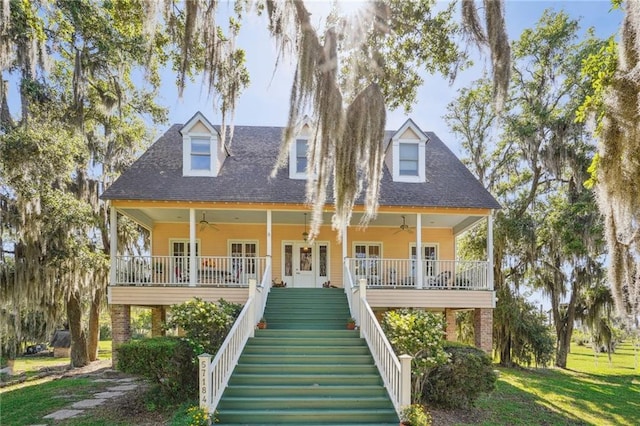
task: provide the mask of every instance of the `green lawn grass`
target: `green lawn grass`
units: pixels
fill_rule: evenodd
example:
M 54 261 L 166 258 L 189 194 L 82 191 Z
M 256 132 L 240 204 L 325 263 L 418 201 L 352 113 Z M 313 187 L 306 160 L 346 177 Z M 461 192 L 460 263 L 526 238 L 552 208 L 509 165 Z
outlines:
M 640 425 L 640 371 L 635 368 L 635 360 L 632 346 L 628 342 L 618 347 L 612 358 L 612 365 L 609 364 L 606 354 L 600 354 L 596 364 L 592 349 L 574 345 L 568 360 L 567 370 L 551 368 L 547 369 L 499 369 L 500 375 L 496 391 L 478 400 L 478 407 L 482 409 L 486 416 L 485 424 L 501 424 L 526 425 L 539 424 L 552 425 L 575 424 L 606 425 Z
M 110 385 L 105 383 L 96 383 L 88 378 L 69 378 L 60 380 L 49 381 L 36 386 L 24 387 L 8 391 L 2 394 L 0 418 L 0 424 L 7 425 L 53 424 L 53 420 L 48 422 L 42 417 L 57 410 L 68 407 L 74 402 L 84 399 L 105 388 Z

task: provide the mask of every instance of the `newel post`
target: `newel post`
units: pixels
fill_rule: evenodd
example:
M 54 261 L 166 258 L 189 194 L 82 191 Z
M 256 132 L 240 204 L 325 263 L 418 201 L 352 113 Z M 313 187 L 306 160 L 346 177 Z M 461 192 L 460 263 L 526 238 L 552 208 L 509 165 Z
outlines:
M 201 409 L 208 411 L 212 400 L 211 389 L 211 379 L 210 368 L 212 357 L 212 355 L 204 353 L 198 356 L 199 362 L 199 398 L 200 402 L 199 405 Z
M 401 370 L 400 397 L 400 408 L 411 404 L 411 365 L 412 357 L 406 354 L 404 354 L 399 356 Z

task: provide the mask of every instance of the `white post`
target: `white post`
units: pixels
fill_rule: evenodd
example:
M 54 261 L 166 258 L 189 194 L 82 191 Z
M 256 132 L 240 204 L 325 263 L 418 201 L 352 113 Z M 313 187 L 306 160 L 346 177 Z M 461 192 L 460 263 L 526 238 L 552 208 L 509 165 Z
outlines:
M 117 278 L 117 215 L 117 211 L 112 205 L 110 208 L 110 270 L 110 285 L 115 287 Z
M 210 370 L 212 355 L 204 353 L 198 356 L 199 362 L 199 398 L 200 402 L 199 405 L 201 409 L 209 411 L 212 399 L 211 388 L 211 377 Z
M 406 354 L 404 354 L 399 356 L 400 363 L 401 367 L 401 381 L 400 388 L 401 386 L 400 397 L 400 408 L 411 404 L 411 363 L 412 357 Z
M 491 211 L 487 218 L 488 221 L 487 226 L 487 276 L 487 285 L 489 290 L 493 290 L 494 288 L 493 266 L 494 262 L 493 243 L 493 215 Z
M 345 276 L 347 271 L 346 265 L 345 263 L 347 259 L 348 254 L 347 239 L 347 227 L 344 223 L 341 230 L 342 236 L 342 250 L 343 272 L 343 276 L 342 280 L 343 284 L 348 282 L 348 277 Z
M 256 307 L 257 307 L 256 294 L 257 293 L 256 288 L 257 283 L 256 279 L 249 279 L 249 289 L 248 300 L 252 304 L 250 305 L 248 314 L 250 319 L 252 320 L 250 335 L 249 337 L 255 337 L 255 326 L 260 318 L 257 318 L 257 314 Z
M 363 305 L 362 301 L 366 301 L 367 283 L 367 279 L 361 278 L 358 283 L 359 286 L 358 299 L 354 301 L 353 300 L 354 306 L 357 306 L 357 312 L 358 318 L 356 318 L 360 327 L 360 337 L 364 337 L 363 330 L 364 318 L 365 314 L 364 309 L 362 309 Z
M 189 286 L 196 286 L 197 280 L 197 276 L 196 249 L 196 214 L 195 209 L 191 208 L 189 211 L 190 219 L 190 245 L 189 268 L 190 271 L 189 276 Z
M 416 216 L 416 272 L 417 276 L 416 283 L 416 288 L 421 289 L 423 288 L 423 283 L 424 279 L 423 268 L 422 243 L 422 224 L 421 215 L 419 212 Z
M 272 269 L 271 271 L 272 265 L 272 211 L 267 209 L 267 223 L 266 228 L 267 236 L 266 234 L 267 243 L 266 254 L 267 258 L 266 259 L 266 263 L 265 267 L 269 270 L 269 276 L 267 276 L 267 283 L 270 283 L 272 280 Z M 264 294 L 263 297 L 267 297 Z

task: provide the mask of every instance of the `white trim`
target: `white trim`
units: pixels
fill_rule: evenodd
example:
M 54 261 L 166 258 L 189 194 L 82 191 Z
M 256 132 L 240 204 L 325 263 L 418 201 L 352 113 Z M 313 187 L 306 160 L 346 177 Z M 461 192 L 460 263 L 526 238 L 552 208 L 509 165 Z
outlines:
M 426 182 L 425 163 L 426 159 L 425 154 L 426 143 L 420 140 L 410 139 L 395 139 L 393 142 L 392 152 L 393 160 L 393 180 L 397 182 L 414 183 L 419 183 Z M 417 145 L 418 149 L 417 168 L 418 166 L 417 175 L 400 175 L 400 145 L 405 144 Z
M 185 251 L 188 246 L 190 251 L 190 239 L 188 238 L 170 238 L 168 239 L 169 243 L 169 256 L 174 256 L 173 251 L 173 243 L 185 243 Z M 200 255 L 199 250 L 201 246 L 200 243 L 201 239 L 200 238 L 196 238 L 196 244 L 197 248 L 196 253 L 197 256 Z M 184 256 L 187 256 L 186 252 Z
M 429 137 L 409 118 L 392 137 L 391 141 L 392 155 L 392 174 L 393 180 L 397 182 L 414 183 L 421 183 L 426 182 L 426 174 L 425 170 L 426 158 L 425 149 Z M 400 175 L 400 144 L 415 144 L 418 146 L 417 171 L 417 175 Z M 405 139 L 401 138 L 410 128 L 419 139 Z
M 378 245 L 380 248 L 380 255 L 379 259 L 383 259 L 383 242 L 381 241 L 355 241 L 355 239 L 352 243 L 352 258 L 356 259 L 355 245 L 366 245 L 367 247 L 373 245 Z M 367 251 L 367 258 L 369 258 L 368 253 L 368 248 Z
M 227 242 L 227 252 L 229 257 L 233 257 L 232 250 L 232 244 L 243 244 L 243 257 L 247 256 L 244 256 L 245 252 L 245 249 L 244 244 L 255 244 L 256 246 L 256 250 L 255 257 L 260 257 L 259 254 L 259 249 L 260 251 L 259 244 L 259 240 L 251 239 L 228 239 Z

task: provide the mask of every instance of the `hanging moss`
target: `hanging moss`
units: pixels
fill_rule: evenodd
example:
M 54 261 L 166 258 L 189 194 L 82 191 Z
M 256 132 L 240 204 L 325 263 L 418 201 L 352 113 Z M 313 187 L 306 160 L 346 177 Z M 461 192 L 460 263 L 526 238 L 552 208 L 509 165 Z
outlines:
M 605 109 L 599 146 L 599 167 L 596 188 L 599 206 L 605 218 L 606 234 L 611 265 L 608 270 L 612 291 L 618 312 L 627 317 L 631 323 L 637 322 L 637 318 L 640 311 L 640 3 L 633 1 L 624 2 L 625 12 L 618 54 L 618 68 L 604 99 Z

